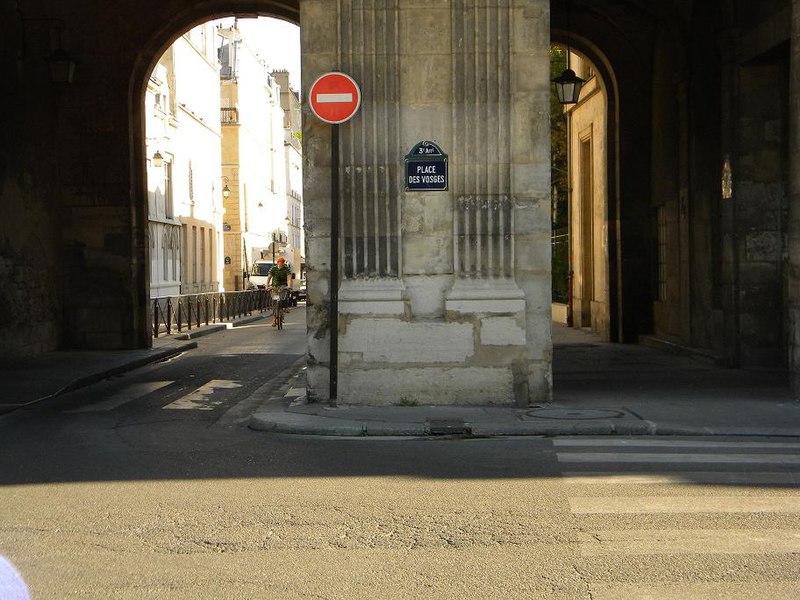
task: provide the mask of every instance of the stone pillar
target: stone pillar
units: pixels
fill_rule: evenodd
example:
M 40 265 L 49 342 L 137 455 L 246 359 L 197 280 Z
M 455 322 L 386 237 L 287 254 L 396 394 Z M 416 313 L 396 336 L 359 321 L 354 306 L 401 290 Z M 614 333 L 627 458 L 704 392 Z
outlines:
M 336 14 L 327 0 L 306 0 L 301 4 L 304 90 L 323 72 L 341 70 L 353 76 L 363 89 L 360 114 L 340 128 L 340 253 L 338 401 L 343 404 L 510 404 L 521 406 L 548 400 L 551 393 L 549 143 L 549 3 L 545 0 L 455 0 L 440 5 L 410 0 L 340 0 Z M 304 126 L 304 186 L 308 279 L 309 399 L 328 400 L 329 330 L 330 128 L 307 111 Z M 406 191 L 404 156 L 419 142 L 432 141 L 448 155 L 449 185 L 446 191 Z
M 790 50 L 789 97 L 790 138 L 789 143 L 790 162 L 789 177 L 789 203 L 787 233 L 788 260 L 787 269 L 787 297 L 789 322 L 788 349 L 788 365 L 790 373 L 790 381 L 792 392 L 795 398 L 800 398 L 800 8 L 796 2 L 792 2 Z

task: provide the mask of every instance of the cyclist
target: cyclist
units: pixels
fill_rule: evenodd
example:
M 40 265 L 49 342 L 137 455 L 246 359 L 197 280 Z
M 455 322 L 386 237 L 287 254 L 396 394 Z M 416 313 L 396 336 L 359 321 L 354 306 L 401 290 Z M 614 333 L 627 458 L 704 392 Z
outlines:
M 266 283 L 267 290 L 273 286 L 280 291 L 281 302 L 285 302 L 287 292 L 285 291 L 291 286 L 292 280 L 292 273 L 290 268 L 283 257 L 277 258 L 277 264 L 270 269 Z M 276 327 L 277 323 L 275 317 L 271 326 Z

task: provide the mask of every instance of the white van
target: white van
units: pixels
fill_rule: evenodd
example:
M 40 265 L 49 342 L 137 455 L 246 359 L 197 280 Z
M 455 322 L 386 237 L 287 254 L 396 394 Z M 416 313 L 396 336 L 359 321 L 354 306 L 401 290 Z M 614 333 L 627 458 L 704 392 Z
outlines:
M 263 260 L 256 260 L 252 266 L 249 277 L 249 287 L 254 288 L 265 288 L 268 276 L 271 269 L 275 264 L 274 262 Z

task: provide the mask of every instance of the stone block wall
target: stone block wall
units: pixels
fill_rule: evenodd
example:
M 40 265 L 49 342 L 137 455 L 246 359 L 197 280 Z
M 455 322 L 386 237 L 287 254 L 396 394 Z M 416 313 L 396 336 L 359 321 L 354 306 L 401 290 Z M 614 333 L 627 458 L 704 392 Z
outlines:
M 307 0 L 301 4 L 304 90 L 325 71 L 344 71 L 362 86 L 362 106 L 356 117 L 340 126 L 340 276 L 338 318 L 338 402 L 342 404 L 512 404 L 522 406 L 549 399 L 551 393 L 549 143 L 549 3 L 540 0 L 454 1 L 434 5 L 416 0 L 343 0 L 338 15 L 325 0 Z M 331 128 L 307 112 L 304 127 L 304 185 L 308 280 L 309 398 L 319 401 L 329 400 L 329 333 L 331 193 Z M 448 155 L 449 185 L 446 191 L 405 191 L 404 157 L 417 143 L 432 140 Z

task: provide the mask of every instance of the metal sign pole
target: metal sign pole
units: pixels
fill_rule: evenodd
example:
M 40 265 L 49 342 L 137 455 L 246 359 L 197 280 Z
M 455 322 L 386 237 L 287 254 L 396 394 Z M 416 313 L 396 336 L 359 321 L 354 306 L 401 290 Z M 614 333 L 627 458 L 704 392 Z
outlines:
M 331 218 L 330 261 L 330 291 L 329 314 L 330 348 L 330 359 L 329 402 L 335 405 L 337 398 L 338 372 L 338 291 L 339 269 L 339 150 L 339 124 L 332 124 L 331 135 Z
M 337 399 L 338 371 L 338 306 L 339 260 L 340 255 L 339 240 L 340 233 L 339 216 L 340 195 L 339 190 L 339 124 L 347 121 L 355 115 L 361 104 L 361 92 L 357 83 L 348 75 L 337 71 L 324 74 L 313 83 L 309 92 L 309 104 L 312 111 L 319 119 L 332 125 L 331 134 L 331 185 L 330 274 L 329 279 L 330 283 L 329 310 L 328 320 L 330 340 L 329 373 L 329 402 L 334 405 Z

